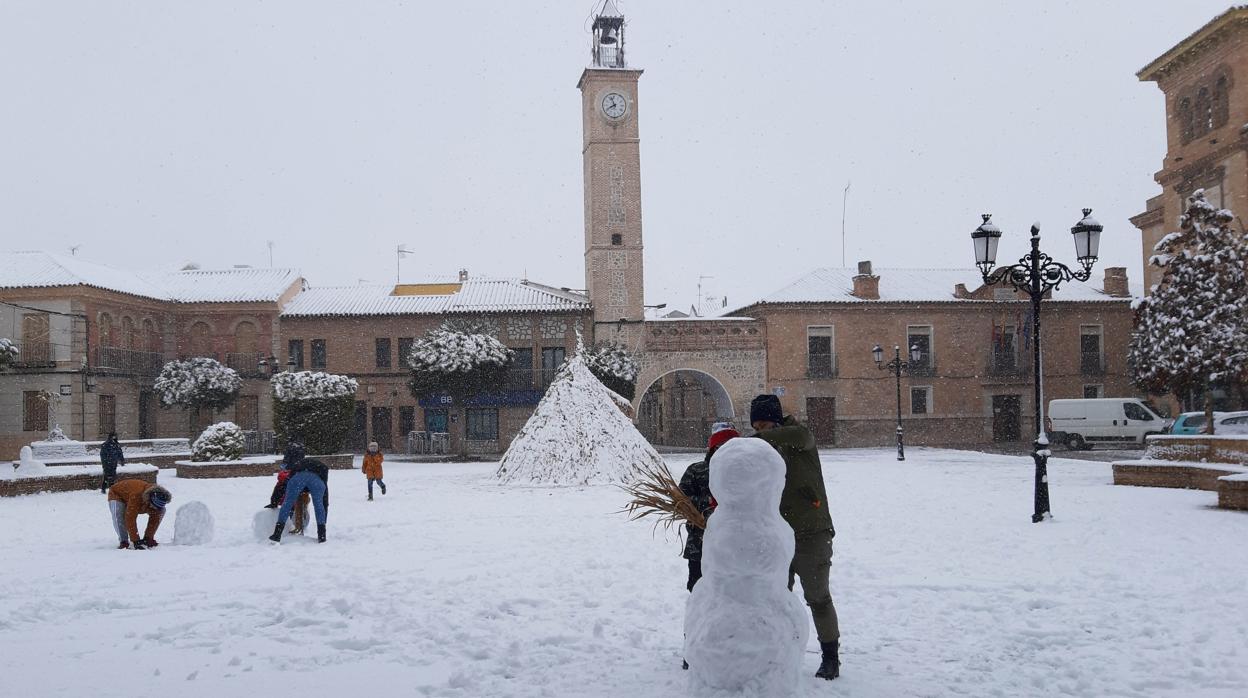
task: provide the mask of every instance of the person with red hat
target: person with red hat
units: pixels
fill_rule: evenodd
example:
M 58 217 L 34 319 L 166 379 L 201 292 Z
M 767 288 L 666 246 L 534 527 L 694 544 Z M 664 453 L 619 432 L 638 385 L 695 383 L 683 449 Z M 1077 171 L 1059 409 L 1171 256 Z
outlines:
M 709 517 L 716 507 L 716 503 L 709 489 L 709 466 L 711 458 L 717 449 L 731 439 L 741 435 L 727 422 L 717 422 L 712 427 L 712 433 L 708 440 L 707 451 L 704 459 L 688 466 L 682 476 L 679 487 L 704 517 Z M 704 529 L 686 521 L 686 542 L 682 556 L 688 560 L 688 572 L 687 589 L 691 593 L 698 580 L 702 577 L 701 564 Z M 689 669 L 688 663 L 682 660 L 682 668 Z
M 709 464 L 715 451 L 727 441 L 740 435 L 728 422 L 718 422 L 712 426 L 712 433 L 709 438 L 705 458 L 688 466 L 678 486 L 704 516 L 709 517 L 715 507 L 715 501 L 709 489 Z M 689 572 L 687 588 L 690 592 L 701 577 L 701 560 L 704 529 L 686 521 L 686 543 L 682 556 L 688 560 Z

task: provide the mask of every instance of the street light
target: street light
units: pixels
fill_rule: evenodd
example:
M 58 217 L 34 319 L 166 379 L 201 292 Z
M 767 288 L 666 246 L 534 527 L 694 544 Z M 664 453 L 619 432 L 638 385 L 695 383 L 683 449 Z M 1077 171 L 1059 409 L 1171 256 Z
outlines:
M 872 350 L 872 356 L 879 369 L 888 369 L 894 372 L 896 380 L 896 394 L 897 416 L 896 432 L 897 440 L 897 460 L 905 461 L 904 450 L 902 421 L 900 377 L 903 370 L 908 370 L 911 362 L 917 364 L 923 359 L 922 352 L 917 344 L 911 346 L 909 351 L 910 362 L 902 361 L 900 354 L 900 349 L 899 345 L 894 345 L 895 358 L 886 364 L 883 363 L 883 348 L 877 344 Z
M 1054 260 L 1039 250 L 1040 235 L 1038 222 L 1031 227 L 1031 251 L 1015 264 L 994 269 L 998 242 L 1002 233 L 991 221 L 991 214 L 982 214 L 983 223 L 971 233 L 977 263 L 986 286 L 1008 284 L 1018 291 L 1026 293 L 1031 300 L 1034 380 L 1034 412 L 1037 435 L 1032 452 L 1035 463 L 1034 504 L 1033 523 L 1051 517 L 1047 476 L 1048 440 L 1044 430 L 1043 407 L 1043 378 L 1041 362 L 1040 307 L 1042 297 L 1068 280 L 1087 281 L 1098 256 L 1100 235 L 1104 227 L 1091 216 L 1091 209 L 1085 207 L 1082 218 L 1071 230 L 1081 270 L 1074 270 Z

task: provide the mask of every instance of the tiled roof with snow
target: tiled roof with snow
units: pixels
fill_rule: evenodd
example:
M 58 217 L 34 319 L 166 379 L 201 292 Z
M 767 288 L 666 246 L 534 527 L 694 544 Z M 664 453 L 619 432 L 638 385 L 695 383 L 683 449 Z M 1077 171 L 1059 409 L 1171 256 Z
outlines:
M 309 288 L 297 296 L 281 313 L 284 317 L 405 315 L 519 312 L 582 312 L 590 307 L 588 298 L 582 294 L 517 279 L 470 279 L 464 281 L 457 292 L 433 295 L 393 295 L 393 286 L 370 285 Z
M 746 307 L 761 304 L 898 302 L 985 302 L 955 297 L 954 290 L 956 285 L 962 282 L 971 293 L 983 285 L 977 270 L 959 269 L 908 269 L 886 268 L 874 269 L 872 274 L 879 277 L 879 300 L 865 300 L 853 295 L 853 278 L 858 273 L 856 269 L 834 268 L 819 268 Z M 1053 297 L 1054 301 L 1114 301 L 1127 302 L 1132 299 L 1111 296 L 1092 284 L 1072 281 L 1063 284 Z M 1140 289 L 1131 288 L 1132 295 L 1140 295 Z M 1093 280 L 1100 283 L 1094 275 Z
M 300 279 L 299 272 L 293 269 L 237 268 L 218 270 L 193 270 L 135 273 L 73 257 L 38 251 L 0 252 L 0 288 L 50 288 L 82 285 L 152 299 L 185 303 L 230 302 L 275 302 Z

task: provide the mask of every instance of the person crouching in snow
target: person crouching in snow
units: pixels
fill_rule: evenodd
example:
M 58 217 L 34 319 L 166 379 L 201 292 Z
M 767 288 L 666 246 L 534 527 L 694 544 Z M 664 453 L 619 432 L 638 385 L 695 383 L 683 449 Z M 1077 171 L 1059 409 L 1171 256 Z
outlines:
M 709 489 L 709 464 L 715 451 L 727 441 L 740 435 L 729 423 L 721 422 L 713 425 L 704 460 L 689 465 L 680 479 L 679 487 L 704 517 L 709 517 L 715 507 L 715 501 Z M 690 593 L 702 575 L 701 569 L 702 547 L 704 529 L 686 521 L 686 543 L 682 556 L 688 560 L 689 573 L 687 583 L 687 589 Z
M 373 486 L 375 481 L 379 486 L 382 495 L 386 495 L 386 486 L 383 480 L 383 474 L 382 465 L 384 458 L 379 449 L 379 444 L 375 441 L 368 443 L 368 448 L 364 458 L 362 470 L 367 479 L 368 489 L 368 500 L 373 501 Z
M 126 479 L 115 483 L 108 490 L 108 503 L 113 524 L 119 539 L 118 549 L 125 549 L 133 545 L 134 550 L 142 550 L 158 546 L 154 536 L 163 518 L 167 505 L 172 499 L 171 493 L 164 487 L 137 479 Z M 140 539 L 137 528 L 137 517 L 141 514 L 146 514 L 148 519 L 144 536 Z
M 264 507 L 272 509 L 279 507 L 284 499 L 288 481 L 292 474 L 291 467 L 303 459 L 305 455 L 305 449 L 301 443 L 293 441 L 286 446 L 283 458 L 283 468 L 277 474 L 277 481 L 271 494 L 270 503 Z
M 284 500 L 279 512 L 273 535 L 268 538 L 275 543 L 280 542 L 285 524 L 301 494 L 307 492 L 311 498 L 317 523 L 317 536 L 319 544 L 326 542 L 326 525 L 328 501 L 328 469 L 326 465 L 314 459 L 303 458 L 298 462 L 289 468 L 293 473 L 287 483 Z

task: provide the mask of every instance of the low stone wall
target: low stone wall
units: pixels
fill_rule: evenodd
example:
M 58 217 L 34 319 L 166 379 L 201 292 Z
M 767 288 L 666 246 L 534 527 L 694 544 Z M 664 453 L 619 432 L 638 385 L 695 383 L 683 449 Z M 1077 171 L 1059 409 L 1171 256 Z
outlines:
M 197 479 L 208 479 L 269 476 L 279 471 L 282 467 L 281 457 L 266 457 L 248 458 L 237 461 L 216 461 L 196 462 L 183 460 L 176 463 L 178 478 Z
M 1220 467 L 1214 464 L 1204 464 L 1142 460 L 1112 463 L 1114 485 L 1194 489 L 1212 491 L 1219 491 L 1219 477 L 1248 472 L 1248 468 L 1230 465 Z
M 180 453 L 154 454 L 139 453 L 132 457 L 128 457 L 128 461 L 140 462 L 152 465 L 163 469 L 174 468 L 177 461 L 186 460 L 192 455 L 188 451 Z M 92 466 L 99 467 L 99 456 L 96 454 L 89 457 L 77 458 L 47 459 L 43 461 L 50 467 L 71 466 Z
M 1219 478 L 1218 485 L 1218 504 L 1219 508 L 1248 511 L 1248 474 L 1238 474 Z
M 47 492 L 62 492 L 86 490 L 98 490 L 101 484 L 102 469 L 97 466 L 93 469 L 74 466 L 50 466 L 48 475 L 0 479 L 0 497 L 8 497 Z M 118 480 L 127 479 L 139 479 L 155 484 L 159 470 L 156 467 L 144 464 L 122 466 L 118 471 Z M 64 474 L 55 471 L 71 468 L 74 472 Z
M 282 468 L 281 456 L 247 458 L 237 461 L 211 462 L 195 462 L 184 460 L 176 462 L 178 477 L 194 479 L 210 479 L 240 477 L 256 477 L 273 475 Z M 354 454 L 332 454 L 328 455 L 308 456 L 324 463 L 330 470 L 346 470 L 353 469 Z
M 1144 459 L 1149 460 L 1210 463 L 1248 464 L 1248 438 L 1240 436 L 1172 435 L 1156 435 L 1147 437 Z

